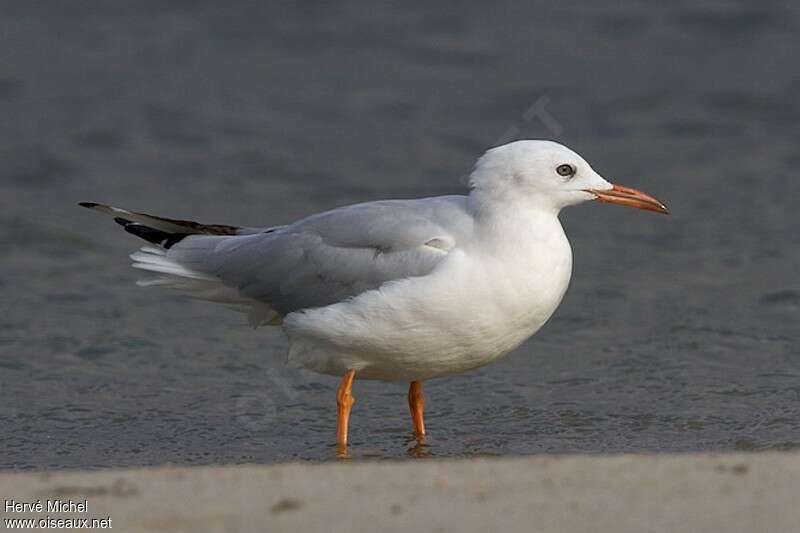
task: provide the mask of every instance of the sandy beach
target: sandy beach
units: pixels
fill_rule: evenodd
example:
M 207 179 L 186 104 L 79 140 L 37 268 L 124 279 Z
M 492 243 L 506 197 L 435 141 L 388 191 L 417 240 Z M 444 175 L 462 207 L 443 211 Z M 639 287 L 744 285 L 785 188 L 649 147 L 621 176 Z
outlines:
M 415 462 L 350 462 L 227 467 L 163 468 L 77 472 L 0 474 L 0 490 L 8 508 L 11 498 L 16 504 L 40 501 L 44 507 L 56 500 L 86 506 L 85 512 L 5 513 L 3 518 L 108 519 L 114 531 L 269 532 L 445 531 L 564 532 L 713 532 L 796 532 L 800 517 L 796 496 L 800 487 L 800 453 L 758 453 L 750 454 L 623 455 L 609 456 L 586 455 L 460 460 L 423 460 Z

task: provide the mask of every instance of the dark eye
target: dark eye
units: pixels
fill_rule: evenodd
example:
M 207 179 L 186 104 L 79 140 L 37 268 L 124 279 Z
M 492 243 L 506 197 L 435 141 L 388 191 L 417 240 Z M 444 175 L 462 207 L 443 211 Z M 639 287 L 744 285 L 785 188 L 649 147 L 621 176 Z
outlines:
M 560 164 L 556 169 L 556 171 L 559 175 L 567 177 L 573 177 L 576 172 L 575 167 L 569 164 Z

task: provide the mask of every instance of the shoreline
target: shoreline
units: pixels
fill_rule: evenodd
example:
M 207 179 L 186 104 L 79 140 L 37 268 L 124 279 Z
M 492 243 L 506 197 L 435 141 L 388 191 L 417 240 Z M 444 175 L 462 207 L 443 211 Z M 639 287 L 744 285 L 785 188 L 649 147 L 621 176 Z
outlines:
M 0 473 L 0 493 L 6 501 L 3 518 L 108 519 L 108 526 L 119 531 L 304 531 L 462 531 L 633 532 L 724 531 L 728 532 L 793 531 L 800 522 L 800 509 L 796 496 L 800 491 L 800 452 L 762 452 L 754 453 L 619 455 L 580 455 L 403 461 L 307 463 L 197 467 L 165 467 L 77 472 Z M 87 504 L 84 513 L 46 512 L 49 500 Z M 40 501 L 45 508 L 41 513 L 7 511 L 10 498 L 19 504 Z

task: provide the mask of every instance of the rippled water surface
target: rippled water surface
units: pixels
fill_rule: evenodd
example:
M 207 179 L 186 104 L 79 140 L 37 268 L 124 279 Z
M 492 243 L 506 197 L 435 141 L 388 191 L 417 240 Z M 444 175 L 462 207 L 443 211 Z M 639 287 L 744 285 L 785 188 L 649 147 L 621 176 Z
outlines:
M 335 379 L 284 367 L 285 342 L 278 331 L 248 329 L 240 316 L 211 305 L 137 287 L 126 257 L 138 244 L 108 220 L 74 206 L 80 200 L 102 201 L 163 215 L 246 225 L 279 224 L 329 207 L 371 199 L 462 192 L 463 177 L 484 148 L 517 137 L 553 137 L 577 149 L 607 178 L 644 189 L 667 201 L 672 217 L 591 204 L 566 211 L 562 217 L 575 250 L 574 278 L 563 305 L 540 333 L 507 358 L 481 370 L 427 383 L 429 439 L 425 448 L 413 448 L 403 385 L 356 382 L 352 433 L 353 457 L 447 456 L 585 452 L 783 449 L 800 447 L 799 266 L 800 64 L 797 60 L 800 8 L 791 2 L 683 2 L 411 3 L 246 3 L 174 2 L 0 2 L 0 295 L 0 469 L 265 462 L 334 457 Z

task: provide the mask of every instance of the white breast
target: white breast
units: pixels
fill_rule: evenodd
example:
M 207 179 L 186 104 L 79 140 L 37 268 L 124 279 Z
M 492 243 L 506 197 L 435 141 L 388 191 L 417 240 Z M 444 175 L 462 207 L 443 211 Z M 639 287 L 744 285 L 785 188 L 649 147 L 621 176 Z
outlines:
M 486 249 L 478 244 L 466 249 L 456 249 L 429 275 L 392 282 L 347 301 L 321 308 L 292 313 L 285 318 L 284 327 L 290 339 L 289 362 L 318 372 L 340 375 L 352 367 L 360 378 L 390 380 L 420 380 L 459 372 L 484 365 L 514 349 L 542 326 L 558 306 L 569 283 L 572 262 L 571 249 L 557 219 L 553 217 L 556 226 L 506 244 Z

